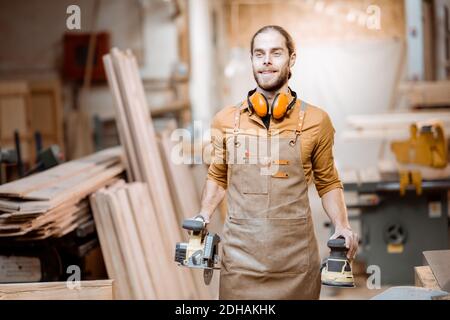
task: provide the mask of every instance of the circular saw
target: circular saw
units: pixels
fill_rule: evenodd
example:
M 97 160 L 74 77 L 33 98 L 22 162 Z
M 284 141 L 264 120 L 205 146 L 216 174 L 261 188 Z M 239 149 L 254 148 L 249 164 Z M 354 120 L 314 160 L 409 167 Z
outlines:
M 203 270 L 204 281 L 206 285 L 210 284 L 215 269 L 221 269 L 215 265 L 219 262 L 218 247 L 221 238 L 216 234 L 207 231 L 206 224 L 202 216 L 198 216 L 193 219 L 188 219 L 184 220 L 182 227 L 188 231 L 190 241 L 176 244 L 175 253 L 175 261 L 179 263 L 179 265 Z

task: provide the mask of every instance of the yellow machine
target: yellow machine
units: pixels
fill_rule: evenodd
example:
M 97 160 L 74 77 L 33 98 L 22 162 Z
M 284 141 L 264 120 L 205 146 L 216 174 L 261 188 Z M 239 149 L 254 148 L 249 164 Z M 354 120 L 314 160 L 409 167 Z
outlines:
M 410 130 L 410 136 L 409 140 L 403 141 L 395 141 L 391 143 L 391 149 L 394 153 L 398 162 L 402 166 L 399 171 L 400 181 L 400 193 L 403 195 L 406 191 L 407 186 L 411 184 L 415 186 L 417 195 L 422 194 L 422 178 L 421 167 L 441 169 L 446 167 L 448 162 L 448 149 L 442 122 L 436 121 L 430 123 L 422 124 L 416 123 L 411 125 Z

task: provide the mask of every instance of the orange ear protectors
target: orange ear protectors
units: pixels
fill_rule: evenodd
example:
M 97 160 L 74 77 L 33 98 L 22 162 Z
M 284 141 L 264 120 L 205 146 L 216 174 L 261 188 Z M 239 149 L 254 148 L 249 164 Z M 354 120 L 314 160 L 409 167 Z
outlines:
M 263 94 L 256 91 L 256 88 L 248 93 L 247 100 L 249 107 L 254 110 L 257 115 L 261 117 L 267 116 L 267 114 L 271 114 L 273 118 L 278 120 L 282 119 L 289 110 L 294 106 L 297 99 L 297 94 L 289 88 L 289 91 L 292 97 L 291 101 L 288 94 L 282 93 L 277 93 L 275 97 L 271 106 L 269 106 L 268 100 Z

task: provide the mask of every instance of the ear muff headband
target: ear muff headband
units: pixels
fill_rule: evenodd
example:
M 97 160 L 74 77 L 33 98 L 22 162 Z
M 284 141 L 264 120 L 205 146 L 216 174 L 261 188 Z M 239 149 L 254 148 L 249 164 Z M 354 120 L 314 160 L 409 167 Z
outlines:
M 270 107 L 267 99 L 262 93 L 256 92 L 256 89 L 252 90 L 248 93 L 247 100 L 249 106 L 257 115 L 264 118 L 267 114 L 271 114 L 273 118 L 278 120 L 283 118 L 288 111 L 294 106 L 297 99 L 297 94 L 289 88 L 290 94 L 293 98 L 291 100 L 288 94 L 282 93 L 277 93 L 274 99 L 271 107 Z

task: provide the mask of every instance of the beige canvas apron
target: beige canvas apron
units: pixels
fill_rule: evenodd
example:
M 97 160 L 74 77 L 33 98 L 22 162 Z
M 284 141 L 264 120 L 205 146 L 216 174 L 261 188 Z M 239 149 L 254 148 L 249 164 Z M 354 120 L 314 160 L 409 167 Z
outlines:
M 320 262 L 308 198 L 308 190 L 301 159 L 301 134 L 306 105 L 303 101 L 299 110 L 298 126 L 295 131 L 291 131 L 287 137 L 279 137 L 277 141 L 279 152 L 278 158 L 273 160 L 272 150 L 268 161 L 256 164 L 250 160 L 248 140 L 239 128 L 240 110 L 236 107 L 234 131 L 234 137 L 227 142 L 227 151 L 233 148 L 233 157 L 245 160 L 240 162 L 228 160 L 228 181 L 227 198 L 228 212 L 223 231 L 219 299 L 318 299 L 320 292 Z M 267 162 L 272 165 L 277 164 L 276 168 L 277 172 L 262 174 L 262 168 L 267 166 Z M 271 143 L 274 138 L 268 135 L 264 143 Z

